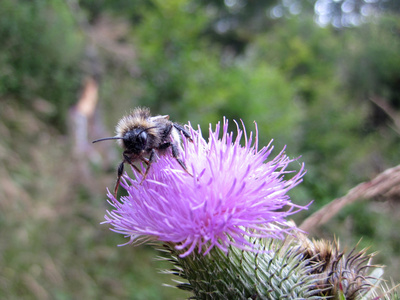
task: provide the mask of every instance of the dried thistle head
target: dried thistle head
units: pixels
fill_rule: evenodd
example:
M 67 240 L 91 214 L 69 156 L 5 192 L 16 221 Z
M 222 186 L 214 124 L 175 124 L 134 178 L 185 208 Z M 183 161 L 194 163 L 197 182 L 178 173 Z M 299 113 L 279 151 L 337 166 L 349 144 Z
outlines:
M 303 255 L 304 259 L 309 261 L 309 263 L 313 268 L 310 274 L 314 275 L 318 278 L 316 288 L 324 290 L 323 296 L 334 296 L 343 295 L 346 300 L 356 299 L 370 290 L 374 286 L 367 273 L 371 269 L 377 266 L 371 265 L 371 261 L 374 254 L 367 254 L 367 249 L 357 250 L 357 244 L 348 254 L 340 250 L 338 241 L 333 241 L 309 239 L 302 235 L 299 240 L 301 244 L 299 250 Z

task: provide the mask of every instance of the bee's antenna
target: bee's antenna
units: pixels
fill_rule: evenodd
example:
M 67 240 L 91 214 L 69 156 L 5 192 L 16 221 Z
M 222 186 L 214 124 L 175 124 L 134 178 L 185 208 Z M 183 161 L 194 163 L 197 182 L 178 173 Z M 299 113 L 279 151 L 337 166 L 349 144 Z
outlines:
M 125 139 L 122 137 L 106 137 L 108 138 L 103 138 L 96 140 L 95 140 L 91 143 L 94 143 L 106 140 L 121 139 Z M 141 133 L 146 131 L 150 129 L 156 128 L 158 126 L 152 126 L 154 127 L 149 127 L 144 129 L 137 134 L 137 135 L 141 134 Z
M 120 139 L 124 139 L 121 137 L 106 137 L 108 138 L 103 138 L 96 140 L 95 140 L 91 143 L 94 143 L 106 140 Z

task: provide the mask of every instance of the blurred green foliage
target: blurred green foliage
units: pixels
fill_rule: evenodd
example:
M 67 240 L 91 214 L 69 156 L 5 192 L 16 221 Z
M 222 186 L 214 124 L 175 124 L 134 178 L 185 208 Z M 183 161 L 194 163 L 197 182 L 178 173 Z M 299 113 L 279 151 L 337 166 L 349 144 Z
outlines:
M 5 0 L 0 2 L 0 98 L 11 98 L 30 107 L 33 99 L 41 98 L 47 101 L 55 107 L 48 121 L 61 129 L 66 129 L 66 112 L 75 101 L 83 70 L 80 66 L 84 41 L 81 33 L 65 2 L 60 0 L 25 1 Z
M 206 134 L 209 122 L 214 124 L 223 118 L 243 120 L 248 130 L 254 130 L 253 121 L 257 121 L 261 147 L 273 138 L 277 151 L 287 144 L 287 152 L 292 158 L 301 155 L 308 171 L 303 183 L 292 192 L 293 201 L 303 204 L 315 198 L 310 213 L 335 198 L 343 195 L 353 186 L 398 163 L 399 131 L 391 117 L 370 99 L 382 99 L 397 116 L 400 108 L 400 20 L 397 11 L 387 11 L 354 28 L 318 27 L 314 21 L 313 6 L 309 3 L 299 15 L 271 18 L 268 10 L 281 1 L 250 2 L 242 1 L 207 1 L 201 2 L 177 0 L 166 1 L 58 0 L 1 0 L 0 6 L 0 193 L 7 196 L 1 204 L 0 233 L 0 297 L 11 299 L 32 299 L 45 295 L 49 299 L 99 298 L 106 299 L 159 299 L 184 298 L 187 294 L 162 287 L 160 282 L 167 282 L 165 275 L 153 275 L 163 266 L 151 260 L 156 254 L 146 248 L 115 247 L 124 241 L 98 225 L 106 208 L 104 182 L 112 186 L 116 171 L 100 171 L 94 150 L 90 149 L 83 160 L 73 156 L 71 141 L 64 138 L 69 108 L 77 102 L 83 76 L 90 75 L 100 80 L 100 112 L 110 133 L 120 116 L 135 106 L 149 106 L 155 114 L 169 114 L 173 120 L 183 123 L 200 124 Z M 367 202 L 350 206 L 318 232 L 330 238 L 335 234 L 346 243 L 355 243 L 363 235 L 363 244 L 384 252 L 377 260 L 396 269 L 400 264 L 400 251 L 396 211 L 399 203 L 397 198 L 389 202 Z M 120 57 L 118 52 L 95 39 L 93 33 L 96 29 L 116 45 L 133 49 L 134 55 Z M 94 63 L 100 65 L 98 73 L 92 74 L 85 53 L 89 46 L 96 48 Z M 109 34 L 99 25 L 105 17 L 111 25 L 123 23 L 127 29 L 121 35 L 112 27 Z M 398 274 L 389 268 L 388 274 L 399 280 Z M 38 109 L 37 104 L 47 103 L 48 109 Z
M 302 111 L 299 106 L 293 105 L 294 90 L 281 72 L 266 61 L 257 60 L 250 57 L 235 57 L 234 53 L 224 52 L 219 45 L 215 45 L 203 32 L 209 21 L 208 14 L 199 7 L 190 7 L 186 1 L 176 0 L 166 3 L 162 1 L 157 2 L 156 9 L 145 10 L 146 17 L 135 29 L 134 33 L 137 40 L 137 48 L 140 55 L 139 63 L 142 71 L 140 80 L 143 84 L 143 95 L 138 101 L 149 106 L 158 112 L 167 111 L 183 120 L 188 119 L 193 125 L 200 124 L 205 131 L 210 123 L 216 124 L 223 116 L 237 120 L 242 119 L 250 126 L 255 119 L 264 135 L 262 142 L 267 143 L 272 137 L 276 138 L 279 147 L 283 147 L 282 140 L 290 141 L 295 139 L 295 125 L 301 118 Z
M 400 107 L 400 57 L 399 53 L 400 45 L 400 18 L 396 15 L 385 15 L 378 20 L 380 21 L 373 23 L 368 23 L 358 29 L 354 28 L 345 32 L 344 42 L 346 46 L 346 55 L 348 63 L 345 70 L 345 81 L 347 90 L 360 102 L 367 97 L 383 97 L 392 105 L 397 109 Z M 383 121 L 375 120 L 379 123 L 374 125 L 386 125 Z M 365 44 L 366 39 L 371 41 Z

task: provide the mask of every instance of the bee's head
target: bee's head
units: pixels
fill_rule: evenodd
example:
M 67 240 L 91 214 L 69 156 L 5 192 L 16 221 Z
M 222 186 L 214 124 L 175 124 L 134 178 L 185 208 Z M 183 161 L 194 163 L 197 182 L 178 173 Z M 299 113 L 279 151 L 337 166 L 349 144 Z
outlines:
M 146 149 L 148 144 L 149 136 L 147 132 L 150 128 L 151 129 L 156 127 L 149 127 L 144 129 L 140 128 L 135 128 L 126 132 L 121 138 L 120 136 L 104 138 L 93 141 L 93 143 L 100 142 L 98 141 L 110 140 L 115 139 L 122 140 L 122 144 L 121 144 L 125 149 L 130 151 L 136 154 L 140 154 L 142 151 Z
M 126 149 L 138 154 L 142 152 L 142 151 L 146 149 L 148 139 L 148 135 L 146 131 L 147 129 L 136 128 L 134 129 L 126 132 L 122 138 L 123 144 Z

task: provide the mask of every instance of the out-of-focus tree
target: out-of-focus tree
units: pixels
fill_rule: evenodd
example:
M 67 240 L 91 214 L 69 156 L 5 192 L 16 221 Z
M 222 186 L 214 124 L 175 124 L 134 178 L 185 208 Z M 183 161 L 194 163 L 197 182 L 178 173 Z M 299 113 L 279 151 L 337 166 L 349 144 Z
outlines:
M 137 0 L 133 1 L 115 0 L 71 0 L 77 2 L 79 6 L 85 10 L 88 22 L 92 24 L 94 22 L 104 14 L 106 13 L 110 13 L 117 17 L 124 17 L 133 23 L 137 22 L 143 18 L 143 15 L 141 9 L 144 7 L 153 7 L 152 0 Z
M 65 113 L 71 104 L 75 102 L 80 82 L 82 71 L 79 64 L 82 57 L 83 39 L 67 6 L 64 1 L 57 0 L 41 1 L 21 1 L 5 0 L 0 2 L 0 97 L 14 99 L 31 107 L 34 99 L 42 99 L 54 108 L 48 110 L 49 120 L 59 128 L 65 128 Z
M 275 18 L 288 17 L 301 14 L 304 18 L 304 15 L 312 13 L 317 24 L 321 26 L 333 25 L 336 28 L 343 28 L 357 26 L 365 22 L 368 22 L 373 17 L 388 13 L 393 14 L 400 14 L 400 2 L 396 0 L 309 0 L 305 1 L 295 0 L 280 0 L 271 10 L 271 17 Z
M 308 164 L 309 168 L 305 185 L 312 194 L 321 201 L 328 201 L 332 195 L 339 195 L 345 191 L 351 181 L 355 180 L 354 175 L 350 182 L 346 180 L 346 174 L 352 174 L 351 170 L 361 163 L 369 146 L 362 142 L 360 132 L 365 112 L 358 106 L 351 102 L 338 77 L 338 64 L 342 46 L 337 41 L 337 35 L 329 28 L 321 28 L 316 26 L 312 19 L 291 18 L 281 20 L 281 26 L 277 26 L 275 31 L 260 35 L 250 49 L 255 61 L 268 61 L 282 72 L 288 79 L 297 99 L 304 111 L 302 120 L 299 124 L 300 129 L 296 137 L 299 152 Z M 355 153 L 358 159 L 354 159 Z
M 347 28 L 344 24 L 331 24 L 322 29 L 311 20 L 318 18 L 318 8 L 323 1 L 306 1 L 301 3 L 301 9 L 296 5 L 300 2 L 285 0 L 271 9 L 271 16 L 280 21 L 275 24 L 274 30 L 259 35 L 255 43 L 250 46 L 259 61 L 266 59 L 281 70 L 289 79 L 304 107 L 304 118 L 302 122 L 302 134 L 300 138 L 302 145 L 299 149 L 303 156 L 314 165 L 324 166 L 315 174 L 309 169 L 308 178 L 315 176 L 313 182 L 318 183 L 313 192 L 322 199 L 327 195 L 340 195 L 345 184 L 352 182 L 349 187 L 362 179 L 367 174 L 372 174 L 396 163 L 392 154 L 397 147 L 398 134 L 387 126 L 387 120 L 391 117 L 373 102 L 379 101 L 389 105 L 394 115 L 398 109 L 399 65 L 400 41 L 399 37 L 398 16 L 390 17 L 389 12 L 396 12 L 396 2 L 386 1 L 359 1 L 360 5 L 373 4 L 377 12 L 351 28 Z M 352 1 L 343 1 L 343 9 Z M 336 5 L 341 1 L 325 1 Z M 379 130 L 377 122 L 384 125 Z M 315 6 L 315 17 L 311 15 Z
M 202 8 L 207 10 L 213 15 L 206 29 L 206 34 L 216 43 L 237 54 L 243 53 L 246 47 L 257 34 L 271 27 L 275 20 L 268 17 L 269 10 L 279 2 L 276 0 L 256 1 L 246 0 L 229 0 L 221 1 L 211 0 L 201 1 Z
M 205 127 L 220 120 L 222 116 L 237 120 L 242 119 L 249 125 L 256 119 L 265 137 L 264 143 L 268 142 L 272 137 L 283 140 L 295 141 L 295 131 L 291 129 L 301 118 L 302 111 L 293 101 L 294 97 L 293 90 L 281 72 L 266 61 L 256 61 L 247 56 L 239 57 L 221 50 L 222 46 L 215 45 L 210 37 L 204 34 L 204 30 L 208 25 L 212 14 L 193 3 L 189 4 L 185 1 L 176 0 L 167 2 L 155 1 L 156 6 L 145 12 L 146 17 L 136 26 L 135 30 L 143 90 L 139 102 L 153 107 L 155 111 L 166 112 L 178 115 L 181 120 L 189 119 L 194 125 L 198 123 Z
M 400 14 L 400 2 L 396 0 L 319 0 L 315 2 L 315 11 L 318 24 L 323 25 L 331 24 L 336 27 L 340 28 L 341 27 L 357 26 L 364 22 L 368 21 L 369 18 L 384 13 L 389 13 Z
M 384 105 L 394 112 L 400 110 L 400 17 L 393 15 L 386 15 L 379 18 L 377 21 L 364 24 L 357 28 L 350 29 L 345 32 L 345 42 L 347 51 L 342 59 L 347 62 L 343 67 L 344 81 L 350 94 L 354 97 L 354 101 L 367 101 L 380 102 L 370 105 L 373 111 L 369 125 L 370 128 L 380 126 L 386 126 L 391 116 L 390 111 L 383 112 L 379 105 Z M 400 132 L 400 128 L 396 129 Z

